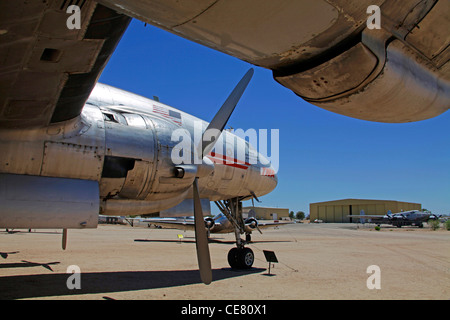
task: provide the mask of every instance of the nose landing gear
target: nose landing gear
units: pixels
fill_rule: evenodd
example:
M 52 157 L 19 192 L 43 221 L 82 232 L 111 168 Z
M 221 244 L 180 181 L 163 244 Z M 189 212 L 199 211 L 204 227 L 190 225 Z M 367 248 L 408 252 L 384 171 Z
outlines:
M 250 248 L 244 247 L 248 242 L 241 239 L 240 235 L 245 233 L 245 226 L 244 221 L 242 215 L 242 201 L 238 198 L 233 198 L 233 199 L 222 201 L 215 201 L 216 204 L 221 211 L 233 225 L 235 230 L 236 243 L 236 247 L 231 249 L 228 254 L 228 262 L 231 268 L 236 269 L 247 269 L 251 268 L 254 262 L 255 257 L 253 252 Z M 246 240 L 250 239 L 246 236 Z

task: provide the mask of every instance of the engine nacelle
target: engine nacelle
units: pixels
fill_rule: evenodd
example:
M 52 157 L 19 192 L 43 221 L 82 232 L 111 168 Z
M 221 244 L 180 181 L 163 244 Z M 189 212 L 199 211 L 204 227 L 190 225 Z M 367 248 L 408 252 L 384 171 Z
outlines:
M 99 189 L 97 181 L 61 178 L 8 174 L 0 174 L 0 228 L 7 228 L 43 229 L 54 228 L 74 229 L 79 228 L 96 228 L 98 223 L 99 201 Z
M 135 114 L 127 112 L 124 106 L 102 107 L 105 121 L 105 129 L 106 151 L 102 174 L 100 182 L 100 196 L 106 200 L 104 214 L 110 214 L 128 206 L 132 207 L 129 203 L 133 200 L 137 200 L 137 204 L 141 211 L 150 210 L 144 213 L 154 213 L 168 208 L 170 200 L 174 203 L 180 202 L 186 195 L 186 191 L 190 188 L 197 172 L 196 166 L 189 168 L 175 165 L 171 159 L 173 147 L 179 142 L 172 140 L 172 132 L 180 128 L 175 123 L 161 118 Z
M 255 218 L 251 217 L 253 218 L 249 218 L 245 220 L 245 224 L 249 226 L 252 229 L 256 229 L 258 225 L 258 221 Z
M 192 215 L 193 205 L 182 201 L 186 198 L 195 178 L 209 175 L 214 169 L 214 165 L 211 160 L 204 158 L 200 164 L 179 164 L 171 158 L 180 151 L 176 149 L 179 142 L 171 137 L 173 133 L 180 129 L 179 125 L 167 119 L 143 114 L 130 113 L 126 106 L 100 107 L 104 116 L 105 126 L 106 154 L 100 184 L 100 194 L 103 199 L 101 212 L 106 215 L 141 214 L 147 214 L 162 212 L 160 216 L 181 216 Z M 193 156 L 189 153 L 188 158 Z
M 215 223 L 214 219 L 210 217 L 206 218 L 205 219 L 205 226 L 209 231 L 213 230 Z
M 333 112 L 364 120 L 395 123 L 417 121 L 434 117 L 448 110 L 450 103 L 450 90 L 448 20 L 449 1 L 385 0 L 334 0 L 318 1 L 314 0 L 284 1 L 282 5 L 277 1 L 189 1 L 189 6 L 180 1 L 154 0 L 137 1 L 121 0 L 101 0 L 105 4 L 118 11 L 169 31 L 180 36 L 261 67 L 272 70 L 275 80 L 312 104 Z M 372 6 L 379 9 L 380 18 L 375 29 L 369 26 L 372 17 L 369 13 Z

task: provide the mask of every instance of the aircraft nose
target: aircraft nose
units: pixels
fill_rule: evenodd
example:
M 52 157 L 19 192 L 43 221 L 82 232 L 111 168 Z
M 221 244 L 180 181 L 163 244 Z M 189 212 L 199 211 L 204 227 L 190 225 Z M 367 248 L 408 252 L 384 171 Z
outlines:
M 269 186 L 270 184 L 271 186 L 270 192 L 274 190 L 276 187 L 278 183 L 278 175 L 274 168 L 271 165 L 270 168 L 271 172 L 273 172 L 273 175 L 269 176 L 269 179 L 271 179 L 271 182 L 269 182 Z
M 269 167 L 262 167 L 260 170 L 261 182 L 261 186 L 263 190 L 263 193 L 266 194 L 272 192 L 276 187 L 278 183 L 278 176 L 276 171 L 271 164 Z
M 272 190 L 270 191 L 273 191 L 277 185 L 278 183 L 278 175 L 275 171 L 275 173 L 273 177 L 274 181 L 274 186 Z M 276 171 L 274 169 L 272 170 Z
M 258 159 L 258 163 L 254 169 L 258 170 L 259 180 L 256 176 L 255 184 L 256 182 L 258 186 L 253 189 L 254 191 L 258 190 L 257 196 L 261 196 L 267 194 L 271 192 L 277 187 L 278 181 L 277 171 L 272 161 L 270 161 L 274 159 L 269 160 L 267 156 L 262 154 L 258 152 L 257 155 Z M 275 163 L 278 164 L 278 162 Z

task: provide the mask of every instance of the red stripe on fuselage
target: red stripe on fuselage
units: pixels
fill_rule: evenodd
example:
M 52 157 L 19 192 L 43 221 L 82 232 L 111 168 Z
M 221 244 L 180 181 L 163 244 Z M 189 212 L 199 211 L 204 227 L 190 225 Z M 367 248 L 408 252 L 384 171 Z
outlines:
M 221 164 L 237 168 L 246 170 L 250 164 L 246 162 L 241 161 L 237 159 L 229 157 L 225 155 L 218 154 L 214 152 L 210 152 L 208 156 L 214 163 Z

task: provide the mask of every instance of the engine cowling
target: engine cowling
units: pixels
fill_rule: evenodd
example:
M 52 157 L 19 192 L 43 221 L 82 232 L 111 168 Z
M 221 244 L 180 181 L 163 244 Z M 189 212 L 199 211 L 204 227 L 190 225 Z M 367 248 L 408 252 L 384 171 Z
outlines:
M 126 112 L 127 108 L 123 106 L 102 108 L 105 121 L 106 154 L 100 184 L 100 194 L 103 199 L 102 214 L 137 214 L 136 208 L 139 208 L 139 214 L 153 213 L 167 209 L 176 205 L 185 199 L 195 178 L 201 175 L 210 173 L 214 167 L 204 161 L 201 165 L 176 165 L 172 158 L 172 154 L 178 142 L 172 140 L 172 133 L 181 127 L 173 122 L 162 118 L 136 114 Z
M 255 229 L 258 227 L 258 221 L 254 218 L 249 218 L 245 220 L 245 224 L 249 226 L 250 228 Z
M 34 228 L 38 229 L 57 228 L 96 228 L 98 221 L 98 210 L 99 206 L 98 185 L 97 181 L 39 176 L 8 174 L 0 173 L 0 228 Z
M 214 228 L 215 222 L 213 218 L 209 217 L 205 218 L 205 226 L 210 232 Z

